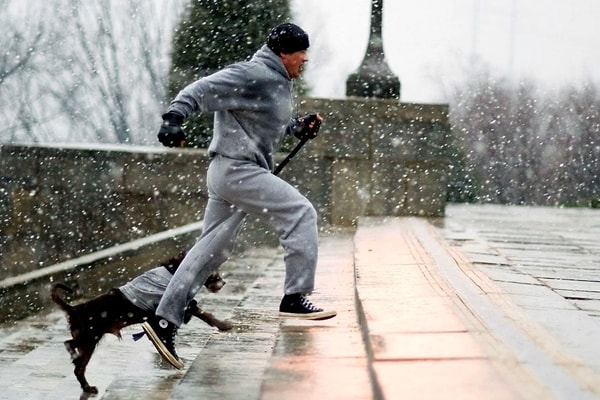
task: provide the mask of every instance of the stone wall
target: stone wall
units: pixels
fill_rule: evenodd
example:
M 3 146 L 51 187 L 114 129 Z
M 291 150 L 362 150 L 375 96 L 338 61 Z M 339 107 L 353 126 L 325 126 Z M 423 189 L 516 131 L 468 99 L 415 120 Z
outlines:
M 0 279 L 59 262 L 201 219 L 206 198 L 205 185 L 206 153 L 202 150 L 185 149 L 181 150 L 151 147 L 90 145 L 47 145 L 41 146 L 3 145 L 0 152 Z M 448 131 L 447 106 L 398 103 L 394 100 L 360 99 L 337 100 L 305 99 L 300 103 L 300 112 L 320 112 L 325 118 L 318 140 L 310 141 L 281 174 L 311 200 L 319 212 L 321 225 L 352 225 L 357 217 L 363 215 L 405 215 L 442 216 L 445 208 Z M 249 219 L 248 241 L 275 240 L 267 227 Z
M 205 196 L 204 189 L 205 152 L 196 150 L 172 151 L 156 147 L 146 148 L 90 145 L 85 147 L 68 145 L 27 146 L 5 145 L 0 149 L 0 207 L 2 218 L 1 225 L 0 278 L 34 268 L 38 268 L 181 225 L 200 219 Z
M 311 152 L 316 158 L 324 160 L 329 168 L 327 190 L 332 200 L 328 205 L 329 221 L 334 224 L 351 225 L 357 216 L 363 215 L 382 216 L 388 215 L 399 216 L 403 215 L 442 216 L 445 209 L 449 137 L 450 129 L 447 117 L 447 106 L 400 103 L 394 100 L 352 98 L 347 100 L 306 99 L 301 107 L 306 112 L 320 111 L 325 118 L 318 146 L 311 147 Z

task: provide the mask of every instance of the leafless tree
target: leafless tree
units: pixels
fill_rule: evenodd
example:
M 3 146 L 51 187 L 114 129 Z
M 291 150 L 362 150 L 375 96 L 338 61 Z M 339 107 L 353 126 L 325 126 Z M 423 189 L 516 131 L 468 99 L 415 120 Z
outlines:
M 37 141 L 36 127 L 47 118 L 37 111 L 41 101 L 39 90 L 39 86 L 32 82 L 32 77 L 36 76 L 42 68 L 41 61 L 42 56 L 52 39 L 52 29 L 44 23 L 42 18 L 47 9 L 47 3 L 40 4 L 40 7 L 27 7 L 14 0 L 0 0 L 0 7 L 3 11 L 0 15 L 0 45 L 2 49 L 0 56 L 0 116 L 5 123 L 0 128 L 0 141 L 5 142 L 20 140 Z M 17 16 L 21 16 L 29 22 L 24 25 Z
M 503 204 L 588 205 L 600 199 L 600 95 L 596 86 L 570 87 L 559 93 L 543 93 L 531 82 L 519 83 L 498 79 L 483 71 L 455 91 L 451 103 L 451 119 L 456 137 L 457 146 L 465 158 L 470 170 L 476 171 L 478 186 L 478 200 Z
M 159 2 L 138 0 L 97 2 L 71 0 L 71 6 L 63 16 L 65 25 L 70 27 L 71 36 L 65 39 L 68 44 L 63 50 L 61 69 L 67 72 L 53 94 L 63 110 L 70 115 L 73 130 L 79 132 L 89 132 L 88 136 L 102 142 L 133 143 L 146 143 L 151 137 L 148 132 L 156 129 L 157 119 L 163 107 L 167 79 L 170 33 L 176 14 L 163 14 L 168 10 L 177 10 L 178 1 Z
M 126 143 L 155 143 L 154 132 L 161 112 L 164 108 L 168 69 L 171 32 L 185 0 L 146 1 L 142 0 L 112 0 L 97 2 L 74 0 L 59 3 L 43 2 L 35 7 L 28 7 L 20 0 L 0 0 L 0 5 L 12 10 L 11 15 L 1 14 L 0 21 L 0 42 L 6 51 L 0 62 L 0 84 L 2 88 L 0 114 L 11 124 L 0 131 L 0 142 L 25 141 L 37 142 L 54 141 Z M 37 10 L 33 18 L 30 10 Z M 43 4 L 46 10 L 37 7 Z

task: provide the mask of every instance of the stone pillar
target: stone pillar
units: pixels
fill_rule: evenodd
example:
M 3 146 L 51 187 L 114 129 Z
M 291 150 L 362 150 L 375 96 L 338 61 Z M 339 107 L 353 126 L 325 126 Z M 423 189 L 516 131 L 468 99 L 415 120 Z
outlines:
M 359 216 L 407 216 L 440 217 L 444 215 L 446 198 L 448 147 L 450 128 L 447 105 L 402 103 L 394 99 L 359 98 L 343 99 L 324 99 L 306 98 L 302 100 L 301 113 L 319 110 L 325 118 L 317 142 L 308 145 L 299 157 L 310 157 L 310 161 L 294 160 L 294 181 L 300 184 L 302 193 L 306 193 L 321 215 L 327 215 L 329 222 L 335 225 L 352 225 Z
M 372 0 L 371 19 L 370 35 L 367 50 L 364 58 L 357 72 L 350 75 L 346 82 L 346 95 L 354 97 L 383 98 L 391 98 L 400 99 L 400 82 L 398 77 L 393 74 L 385 59 L 382 37 L 382 26 L 383 0 Z

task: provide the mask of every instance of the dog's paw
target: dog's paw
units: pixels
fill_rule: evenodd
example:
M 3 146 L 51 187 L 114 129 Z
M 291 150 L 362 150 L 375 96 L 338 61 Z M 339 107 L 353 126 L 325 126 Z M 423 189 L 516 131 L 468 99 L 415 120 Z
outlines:
M 94 394 L 94 395 L 99 393 L 98 388 L 95 386 L 89 386 L 89 385 L 85 387 L 84 386 L 83 391 L 86 393 L 90 394 Z
M 234 325 L 233 324 L 232 322 L 228 321 L 224 321 L 216 320 L 215 322 L 215 326 L 221 331 L 228 331 L 232 329 Z

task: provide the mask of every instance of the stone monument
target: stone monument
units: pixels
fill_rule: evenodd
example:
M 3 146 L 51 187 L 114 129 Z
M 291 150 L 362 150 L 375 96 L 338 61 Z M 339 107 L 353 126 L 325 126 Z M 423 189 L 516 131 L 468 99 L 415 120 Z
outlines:
M 400 99 L 400 91 L 401 85 L 399 79 L 391 70 L 386 62 L 383 45 L 382 30 L 383 0 L 372 0 L 370 36 L 365 56 L 357 72 L 350 75 L 346 82 L 346 95 L 352 97 L 360 97 L 391 98 Z

